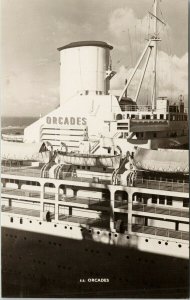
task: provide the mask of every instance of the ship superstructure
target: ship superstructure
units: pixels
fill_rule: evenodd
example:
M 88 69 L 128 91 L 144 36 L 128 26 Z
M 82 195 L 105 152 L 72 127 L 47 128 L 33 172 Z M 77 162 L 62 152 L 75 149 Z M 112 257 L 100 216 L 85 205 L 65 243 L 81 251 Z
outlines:
M 11 273 L 4 262 L 5 274 L 19 275 L 20 284 L 24 281 L 29 288 L 31 278 L 41 278 L 40 271 L 51 284 L 58 284 L 61 292 L 68 291 L 69 283 L 65 281 L 62 288 L 55 279 L 59 273 L 60 278 L 67 278 L 69 267 L 80 277 L 83 271 L 90 276 L 85 268 L 87 264 L 98 273 L 94 257 L 96 252 L 99 264 L 105 264 L 105 273 L 103 269 L 98 276 L 92 272 L 92 277 L 107 275 L 109 270 L 117 275 L 111 276 L 112 284 L 108 286 L 109 292 L 122 284 L 140 291 L 144 288 L 142 269 L 139 265 L 143 256 L 151 264 L 158 261 L 166 268 L 167 264 L 174 269 L 167 284 L 171 289 L 178 288 L 183 294 L 187 292 L 187 279 L 189 251 L 189 178 L 188 151 L 184 149 L 176 149 L 188 144 L 188 129 L 187 114 L 182 95 L 178 99 L 177 104 L 173 104 L 165 97 L 158 98 L 156 88 L 156 74 L 151 95 L 151 105 L 141 105 L 139 93 L 150 56 L 154 51 L 155 62 L 153 71 L 156 72 L 156 46 L 159 39 L 157 32 L 157 1 L 154 2 L 155 33 L 149 40 L 138 62 L 119 97 L 110 94 L 110 80 L 115 74 L 111 67 L 110 51 L 113 47 L 104 42 L 98 41 L 75 42 L 59 48 L 61 60 L 60 75 L 60 107 L 26 128 L 24 132 L 23 142 L 16 143 L 13 136 L 2 141 L 2 173 L 1 177 L 2 187 L 2 225 L 5 230 L 5 238 L 23 236 L 22 242 L 28 240 L 27 235 L 31 237 L 30 245 L 37 243 L 27 259 L 28 263 L 39 262 L 44 265 L 37 274 L 34 269 L 26 279 L 21 271 Z M 41 249 L 40 257 L 43 257 L 42 244 L 46 242 L 49 238 L 49 246 L 54 244 L 60 247 L 55 250 L 56 263 L 48 269 L 47 260 L 39 259 L 37 248 Z M 135 99 L 128 97 L 128 87 L 140 63 L 146 55 L 145 63 Z M 156 273 L 145 273 L 154 292 L 157 283 L 153 280 L 159 281 L 160 289 L 166 288 L 166 278 L 157 264 Z M 132 269 L 129 282 L 126 275 L 121 275 L 126 279 L 116 280 L 121 268 Z M 180 263 L 183 267 L 179 276 L 177 269 Z M 71 263 L 68 268 L 57 262 Z M 105 253 L 109 253 L 111 260 L 105 259 Z M 80 261 L 81 272 L 75 268 Z M 68 250 L 61 255 L 60 248 Z M 75 290 L 81 289 L 76 282 Z M 132 258 L 131 266 L 129 260 L 129 252 Z M 27 261 L 19 255 L 19 260 Z M 18 234 L 9 233 L 16 230 Z M 75 262 L 72 266 L 73 254 Z M 134 267 L 137 260 L 138 268 Z M 15 244 L 19 252 L 20 248 Z M 111 259 L 113 253 L 115 259 Z M 84 250 L 88 255 L 84 255 Z

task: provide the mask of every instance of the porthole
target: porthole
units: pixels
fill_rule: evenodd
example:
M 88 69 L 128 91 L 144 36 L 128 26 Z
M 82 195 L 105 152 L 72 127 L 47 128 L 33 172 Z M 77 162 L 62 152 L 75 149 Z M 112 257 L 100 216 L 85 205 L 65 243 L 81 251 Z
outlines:
M 180 244 L 177 246 L 180 248 L 183 246 Z
M 145 239 L 145 242 L 148 242 L 148 239 Z
M 82 231 L 83 231 L 83 228 L 79 229 Z
M 53 243 L 55 247 L 56 245 L 55 241 L 54 243 Z
M 166 247 L 168 244 L 168 242 L 165 242 Z
M 65 229 L 67 229 L 67 226 L 65 226 Z
M 72 227 L 70 227 L 70 230 L 72 230 Z
M 100 234 L 100 231 L 97 231 L 97 234 Z
M 43 223 L 39 222 L 39 226 L 40 225 Z
M 28 238 L 24 237 L 24 241 L 25 240 Z
M 56 223 L 55 225 L 54 223 L 54 227 L 57 227 Z
M 161 244 L 161 241 L 158 241 L 158 244 Z
M 117 234 L 115 234 L 115 237 L 117 237 Z
M 31 219 L 29 222 L 32 223 Z
M 89 233 L 91 233 L 91 229 L 89 229 Z
M 125 237 L 128 239 L 130 239 L 130 237 L 128 236 Z

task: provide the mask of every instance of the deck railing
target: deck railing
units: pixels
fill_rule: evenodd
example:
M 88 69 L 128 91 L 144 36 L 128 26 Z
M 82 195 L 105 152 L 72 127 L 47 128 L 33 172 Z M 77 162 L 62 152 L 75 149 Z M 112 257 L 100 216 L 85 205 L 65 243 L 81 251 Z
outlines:
M 73 202 L 79 204 L 84 204 L 90 206 L 102 206 L 109 207 L 109 205 L 110 201 L 105 199 L 96 198 L 90 197 L 76 197 L 61 195 L 59 195 L 59 200 L 65 202 Z
M 187 218 L 189 218 L 189 210 L 182 209 L 166 208 L 159 207 L 146 205 L 147 204 L 133 204 L 132 210 L 137 211 L 146 212 L 156 214 L 161 214 L 173 216 L 177 216 Z
M 145 226 L 137 224 L 133 224 L 132 227 L 132 231 L 135 232 L 143 233 L 152 235 L 168 237 L 173 238 L 185 240 L 189 240 L 189 232 L 182 231 L 178 231 L 169 229 L 155 227 L 149 226 Z
M 177 192 L 188 193 L 189 191 L 189 182 L 185 181 L 181 182 L 177 181 L 171 181 L 168 179 L 162 180 L 164 179 L 146 179 L 138 177 L 138 178 L 134 180 L 133 187 L 161 190 Z M 104 176 L 106 175 L 100 175 L 89 177 L 84 177 L 84 174 L 82 173 L 77 172 L 77 175 L 72 172 L 61 172 L 59 178 L 56 179 L 62 180 L 66 180 L 80 182 L 84 182 L 104 184 L 106 185 L 108 184 L 112 184 L 111 181 L 111 174 L 107 175 L 107 177 Z M 35 177 L 40 178 L 41 170 L 38 168 L 30 167 L 32 168 L 24 168 L 17 167 L 19 168 L 11 167 L 2 167 L 2 174 L 7 174 L 21 176 Z M 48 171 L 44 171 L 45 178 L 55 179 L 55 178 L 48 176 L 50 175 Z M 122 185 L 127 186 L 127 182 L 125 185 L 125 183 Z M 118 180 L 118 185 L 120 185 L 120 183 Z
M 29 166 L 25 167 L 16 167 L 2 166 L 1 169 L 1 173 L 3 174 L 7 174 L 20 176 L 37 177 L 39 178 L 41 173 L 41 169 L 40 168 L 28 167 Z
M 134 186 L 143 188 L 161 190 L 171 191 L 187 193 L 189 192 L 189 182 L 184 181 L 184 182 L 175 181 L 163 180 L 151 179 L 137 178 L 134 182 Z
M 6 188 L 2 187 L 4 188 L 1 188 L 1 192 L 2 194 L 15 195 L 25 197 L 41 198 L 40 197 L 40 191 L 36 191 L 24 190 L 20 189 Z

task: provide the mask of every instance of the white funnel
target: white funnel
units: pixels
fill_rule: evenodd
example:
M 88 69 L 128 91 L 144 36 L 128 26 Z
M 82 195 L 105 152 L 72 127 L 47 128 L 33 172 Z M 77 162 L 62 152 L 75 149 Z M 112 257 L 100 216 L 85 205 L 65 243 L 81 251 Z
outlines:
M 60 68 L 60 106 L 67 100 L 78 93 L 84 95 L 96 94 L 97 95 L 103 95 L 108 94 L 109 86 L 109 79 L 106 79 L 106 72 L 109 68 L 110 62 L 110 51 L 113 47 L 104 42 L 96 41 L 84 41 L 82 42 L 75 42 L 59 48 L 61 65 Z

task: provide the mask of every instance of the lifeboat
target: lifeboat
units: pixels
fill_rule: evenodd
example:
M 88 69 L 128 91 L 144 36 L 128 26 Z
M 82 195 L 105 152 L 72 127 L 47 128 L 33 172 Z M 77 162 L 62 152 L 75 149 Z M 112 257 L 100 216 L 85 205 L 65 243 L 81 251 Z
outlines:
M 71 153 L 73 152 L 68 153 L 59 151 L 58 150 L 56 160 L 55 158 L 56 163 L 63 164 L 67 164 L 83 166 L 96 166 L 100 167 L 101 166 L 103 167 L 114 168 L 114 169 L 119 167 L 120 163 L 121 157 L 120 155 L 99 155 L 89 154 Z
M 151 150 L 142 148 L 138 148 L 135 153 L 133 162 L 136 168 L 139 169 L 150 171 L 164 172 L 173 173 L 181 173 L 188 174 L 189 172 L 189 151 L 187 150 L 171 150 L 173 149 Z
M 51 151 L 49 151 L 45 144 L 46 143 L 27 143 L 13 142 L 1 140 L 1 159 L 4 160 L 26 161 L 28 161 L 49 162 L 51 158 Z

